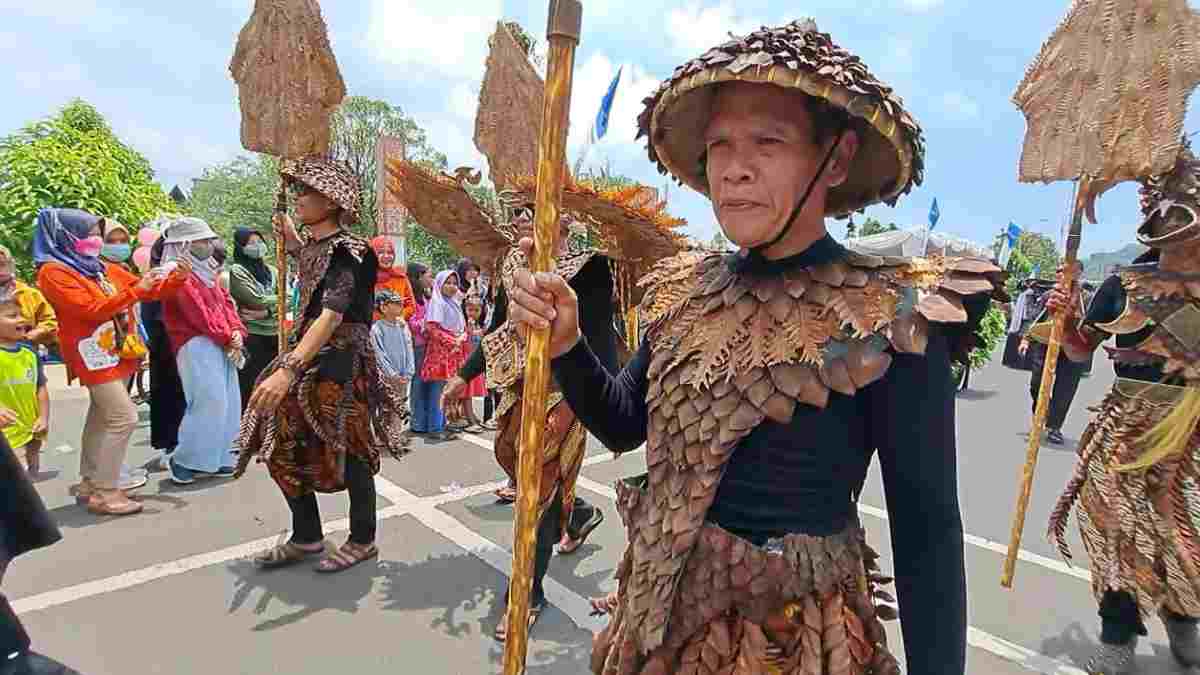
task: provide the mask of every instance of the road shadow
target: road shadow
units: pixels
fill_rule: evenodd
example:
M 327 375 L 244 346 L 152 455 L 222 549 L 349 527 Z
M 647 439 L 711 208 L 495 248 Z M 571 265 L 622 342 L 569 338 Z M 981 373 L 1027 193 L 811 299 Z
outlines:
M 468 502 L 463 504 L 467 511 L 480 520 L 491 522 L 501 522 L 512 521 L 515 517 L 514 504 L 502 502 L 498 498 L 486 503 L 477 505 Z
M 1038 651 L 1047 656 L 1074 665 L 1079 668 L 1083 669 L 1097 648 L 1097 642 L 1090 637 L 1079 622 L 1070 624 L 1060 635 L 1044 639 Z M 1186 675 L 1194 671 L 1179 666 L 1166 645 L 1152 644 L 1153 655 L 1137 654 L 1135 670 L 1140 675 Z
M 959 390 L 956 395 L 958 399 L 970 401 L 982 401 L 990 399 L 998 395 L 998 392 L 993 390 L 986 390 L 966 389 L 964 390 Z
M 181 498 L 164 495 L 142 495 L 131 493 L 130 498 L 143 504 L 144 508 L 141 513 L 128 516 L 98 515 L 88 511 L 84 505 L 71 503 L 54 508 L 49 511 L 58 526 L 62 528 L 76 529 L 88 527 L 114 521 L 119 519 L 152 516 L 167 510 L 178 510 L 186 507 L 189 503 Z M 157 508 L 152 504 L 158 504 L 169 508 Z
M 257 590 L 260 594 L 251 611 L 257 616 L 264 616 L 275 601 L 298 609 L 280 616 L 265 619 L 252 627 L 253 631 L 268 631 L 294 624 L 320 612 L 335 611 L 353 614 L 358 611 L 360 602 L 372 591 L 376 579 L 383 575 L 384 563 L 377 560 L 366 561 L 348 570 L 332 575 L 319 574 L 313 570 L 320 558 L 314 557 L 290 567 L 268 570 L 261 569 L 249 559 L 236 560 L 226 565 L 226 569 L 235 576 L 234 593 L 227 613 L 233 614 L 246 606 Z M 279 539 L 279 544 L 288 540 L 285 532 Z M 326 550 L 333 550 L 333 544 L 327 541 Z
M 503 616 L 507 578 L 490 568 L 480 575 L 482 562 L 470 554 L 451 554 L 430 557 L 418 563 L 391 561 L 383 563 L 383 608 L 392 611 L 410 611 L 435 610 L 439 613 L 430 624 L 431 628 L 452 637 L 486 640 L 492 644 L 488 658 L 498 666 L 503 660 L 503 644 L 494 641 L 493 635 Z M 593 633 L 579 627 L 566 615 L 551 604 L 540 616 L 531 633 L 536 645 L 531 643 L 527 658 L 526 673 L 550 674 L 569 672 L 588 672 Z M 479 614 L 485 605 L 488 609 L 486 616 Z
M 1060 445 L 1049 443 L 1044 434 L 1039 447 L 1045 450 L 1075 454 L 1079 443 L 1079 438 L 1070 436 L 1064 436 L 1064 443 Z M 1017 434 L 1022 440 L 1023 445 L 1028 443 L 1029 435 L 1029 431 L 1024 431 Z
M 558 579 L 575 591 L 586 598 L 600 597 L 608 594 L 609 590 L 601 586 L 613 579 L 614 569 L 608 566 L 588 574 L 581 574 L 578 569 L 583 562 L 594 555 L 602 554 L 603 549 L 600 545 L 593 543 L 585 543 L 573 553 L 565 556 L 555 553 L 552 559 L 552 571 L 566 573 L 565 577 L 561 574 L 555 574 Z

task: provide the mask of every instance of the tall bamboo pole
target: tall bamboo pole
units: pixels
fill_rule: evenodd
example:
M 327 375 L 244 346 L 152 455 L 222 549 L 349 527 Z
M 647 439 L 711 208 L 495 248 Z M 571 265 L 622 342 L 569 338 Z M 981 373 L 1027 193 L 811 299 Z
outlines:
M 514 538 L 514 559 L 508 597 L 508 622 L 504 664 L 504 675 L 519 675 L 524 672 L 528 641 L 528 622 L 540 500 L 545 416 L 550 372 L 548 360 L 549 330 L 534 330 L 529 332 L 522 401 L 522 418 L 519 441 L 518 492 Z M 575 52 L 581 32 L 582 6 L 580 0 L 550 0 L 547 33 L 549 56 L 539 148 L 534 240 L 536 244 L 530 270 L 536 273 L 552 271 L 559 227 L 559 207 L 565 179 L 565 151 Z
M 1055 317 L 1046 353 L 1036 408 L 1027 446 L 1026 459 L 1022 469 L 1021 484 L 1001 581 L 1003 587 L 1011 589 L 1017 560 L 1041 442 L 1041 435 L 1044 430 L 1054 383 L 1059 352 L 1069 313 L 1060 311 Z M 1090 191 L 1088 179 L 1084 178 L 1079 180 L 1069 233 L 1066 243 L 1066 252 L 1063 264 L 1063 283 L 1067 289 L 1073 289 L 1078 252 L 1081 236 L 1082 221 Z
M 281 227 L 276 237 L 276 286 L 277 300 L 276 305 L 278 329 L 278 353 L 282 355 L 286 352 L 287 338 L 286 310 L 287 306 L 286 278 L 287 270 L 286 231 Z M 287 209 L 287 183 L 285 178 L 281 175 L 281 183 L 277 194 L 275 209 L 276 213 L 286 215 Z

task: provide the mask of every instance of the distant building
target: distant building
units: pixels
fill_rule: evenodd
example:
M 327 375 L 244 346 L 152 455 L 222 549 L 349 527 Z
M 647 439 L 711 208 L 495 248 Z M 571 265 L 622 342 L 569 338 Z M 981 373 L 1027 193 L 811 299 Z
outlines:
M 169 194 L 172 200 L 179 206 L 184 206 L 187 201 L 187 196 L 178 185 L 175 185 Z

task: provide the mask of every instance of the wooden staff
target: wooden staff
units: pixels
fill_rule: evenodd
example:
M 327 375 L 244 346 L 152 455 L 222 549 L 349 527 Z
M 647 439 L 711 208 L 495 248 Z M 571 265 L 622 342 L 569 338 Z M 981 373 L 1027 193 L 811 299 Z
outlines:
M 1022 471 L 1021 484 L 1001 581 L 1003 587 L 1011 589 L 1016 565 L 1041 442 L 1052 395 L 1060 346 L 1070 312 L 1061 311 L 1056 314 L 1046 352 L 1037 402 L 1027 446 L 1026 458 Z M 1066 243 L 1066 253 L 1063 264 L 1063 284 L 1068 290 L 1073 289 L 1084 212 L 1088 203 L 1089 181 L 1081 179 L 1078 186 L 1069 234 Z
M 286 323 L 287 293 L 287 285 L 286 281 L 287 267 L 286 232 L 282 227 L 276 237 L 276 277 L 278 337 L 278 354 L 286 353 L 288 331 Z M 281 175 L 280 185 L 276 198 L 275 213 L 287 215 L 287 180 Z
M 528 622 L 540 501 L 544 432 L 550 372 L 548 360 L 549 330 L 531 330 L 528 335 L 527 358 L 525 367 L 517 478 L 518 494 L 514 532 L 514 561 L 508 596 L 508 622 L 503 671 L 505 675 L 519 675 L 524 672 L 528 641 Z M 559 206 L 565 179 L 565 151 L 575 52 L 581 33 L 582 3 L 578 0 L 550 0 L 547 33 L 549 53 L 539 148 L 534 239 L 535 245 L 531 271 L 535 273 L 552 271 L 559 227 Z

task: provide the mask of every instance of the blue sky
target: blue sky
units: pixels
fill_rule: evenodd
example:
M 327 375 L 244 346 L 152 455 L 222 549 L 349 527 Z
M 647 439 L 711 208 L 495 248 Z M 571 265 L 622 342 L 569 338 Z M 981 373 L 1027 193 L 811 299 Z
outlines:
M 1067 9 L 1068 0 L 991 2 L 980 0 L 811 0 L 586 0 L 582 43 L 578 52 L 569 154 L 573 163 L 603 94 L 619 66 L 625 68 L 607 136 L 590 152 L 590 164 L 607 161 L 613 170 L 661 188 L 665 182 L 633 139 L 640 102 L 677 64 L 738 33 L 811 15 L 835 40 L 860 55 L 876 75 L 896 88 L 925 129 L 928 151 L 925 184 L 892 209 L 875 207 L 867 214 L 903 225 L 924 223 L 932 198 L 937 197 L 942 215 L 938 229 L 986 242 L 1009 221 L 1056 237 L 1068 214 L 1069 184 L 1026 185 L 1015 180 L 1025 121 L 1009 100 L 1027 65 Z M 251 12 L 252 0 L 208 0 L 204 3 L 154 0 L 0 0 L 5 22 L 0 28 L 0 90 L 9 94 L 0 111 L 0 135 L 53 112 L 73 97 L 83 97 L 105 114 L 118 134 L 150 159 L 163 185 L 188 188 L 203 168 L 241 153 L 235 87 L 227 71 L 237 33 Z M 499 17 L 517 20 L 536 34 L 543 34 L 547 0 L 322 0 L 334 48 L 350 93 L 387 100 L 411 113 L 455 166 L 483 164 L 470 139 L 488 35 Z M 1110 250 L 1132 241 L 1137 215 L 1135 186 L 1128 184 L 1110 191 L 1099 203 L 1100 224 L 1086 228 L 1082 251 Z M 670 191 L 670 211 L 689 220 L 688 233 L 707 241 L 717 229 L 706 200 L 675 184 Z M 1193 110 L 1186 129 L 1200 130 L 1200 119 Z M 831 221 L 830 230 L 840 237 L 844 224 Z

